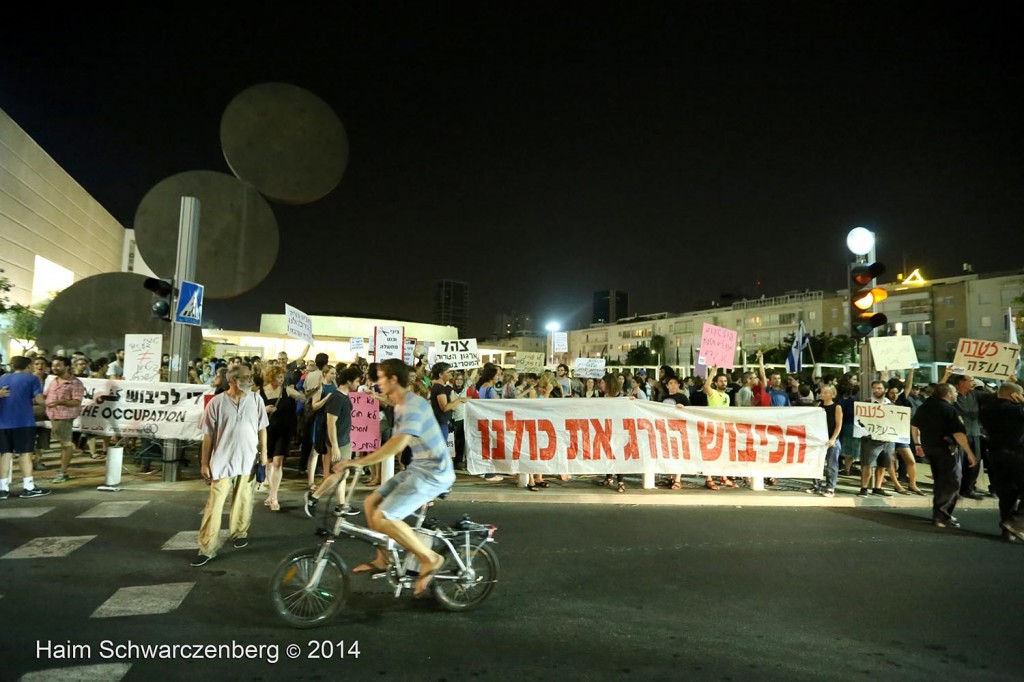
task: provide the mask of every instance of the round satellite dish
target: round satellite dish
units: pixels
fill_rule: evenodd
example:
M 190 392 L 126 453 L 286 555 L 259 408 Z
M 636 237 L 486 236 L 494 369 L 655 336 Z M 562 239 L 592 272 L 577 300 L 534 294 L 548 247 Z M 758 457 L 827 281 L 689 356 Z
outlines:
M 145 196 L 137 209 L 134 226 L 137 246 L 145 262 L 159 277 L 172 278 L 175 274 L 178 236 L 182 197 L 190 196 L 199 199 L 199 229 L 196 260 L 195 281 L 205 286 L 205 298 L 231 298 L 251 290 L 268 275 L 277 258 L 279 243 L 278 226 L 271 207 L 253 186 L 227 174 L 210 171 L 190 171 L 166 178 L 151 189 Z
M 163 353 L 169 352 L 171 323 L 152 317 L 151 308 L 154 295 L 143 287 L 147 277 L 136 273 L 103 273 L 82 279 L 60 292 L 46 308 L 40 322 L 37 345 L 52 352 L 59 348 L 67 352 L 78 350 L 93 359 L 103 356 L 112 356 L 116 350 L 125 346 L 124 334 L 163 334 Z M 190 328 L 192 332 L 190 344 L 190 358 L 199 355 L 202 334 L 197 328 Z
M 291 84 L 265 83 L 248 88 L 236 96 L 228 105 L 221 119 L 220 134 L 223 153 L 232 172 L 239 178 L 251 184 L 267 197 L 284 203 L 303 204 L 318 200 L 334 189 L 340 182 L 348 161 L 348 140 L 344 126 L 331 107 L 313 93 Z

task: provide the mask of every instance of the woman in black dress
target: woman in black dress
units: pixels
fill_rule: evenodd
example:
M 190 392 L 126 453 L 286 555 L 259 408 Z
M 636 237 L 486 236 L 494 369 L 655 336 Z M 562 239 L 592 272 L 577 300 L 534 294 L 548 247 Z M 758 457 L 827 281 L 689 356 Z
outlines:
M 280 510 L 278 492 L 283 473 L 283 462 L 290 450 L 292 440 L 297 430 L 296 400 L 303 401 L 303 395 L 292 387 L 284 385 L 284 369 L 279 366 L 271 366 L 264 371 L 264 385 L 260 389 L 261 396 L 266 406 L 269 422 L 267 433 L 269 461 L 267 475 L 269 486 L 269 493 L 265 504 L 273 511 Z

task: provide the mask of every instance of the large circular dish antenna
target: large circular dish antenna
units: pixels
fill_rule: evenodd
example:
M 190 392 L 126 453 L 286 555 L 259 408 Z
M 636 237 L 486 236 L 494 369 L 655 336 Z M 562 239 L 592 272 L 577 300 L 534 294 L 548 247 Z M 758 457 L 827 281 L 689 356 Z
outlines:
M 343 124 L 328 104 L 312 93 L 294 85 L 282 83 L 265 83 L 248 88 L 239 94 L 229 103 L 222 116 L 220 128 L 221 146 L 228 165 L 237 177 L 251 184 L 267 197 L 286 204 L 306 204 L 322 198 L 338 185 L 347 165 L 349 149 L 347 135 Z
M 195 281 L 205 286 L 205 298 L 230 298 L 245 293 L 256 286 L 268 275 L 277 259 L 279 240 L 277 221 L 270 206 L 253 186 L 227 174 L 210 171 L 189 171 L 172 176 L 160 182 L 145 195 L 137 210 L 134 223 L 137 246 L 145 262 L 161 278 L 173 278 L 175 273 L 181 202 L 182 196 L 196 197 L 200 202 Z

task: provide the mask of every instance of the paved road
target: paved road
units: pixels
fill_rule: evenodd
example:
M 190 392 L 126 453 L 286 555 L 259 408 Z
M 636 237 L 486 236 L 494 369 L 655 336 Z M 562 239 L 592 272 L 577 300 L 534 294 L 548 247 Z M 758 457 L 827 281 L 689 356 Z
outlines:
M 990 509 L 964 510 L 962 531 L 939 531 L 927 523 L 927 509 L 758 508 L 444 502 L 436 509 L 441 519 L 454 520 L 463 510 L 498 526 L 501 581 L 491 601 L 468 615 L 439 612 L 431 602 L 391 598 L 380 585 L 358 577 L 349 610 L 332 625 L 309 631 L 292 630 L 277 622 L 266 595 L 267 580 L 277 562 L 291 550 L 312 543 L 311 524 L 296 507 L 276 514 L 257 506 L 252 544 L 244 550 L 227 549 L 204 569 L 190 568 L 203 491 L 156 487 L 113 495 L 80 489 L 33 500 L 0 502 L 0 606 L 9 629 L 0 646 L 2 679 L 55 679 L 440 680 L 677 680 L 1020 679 L 1023 593 L 1019 586 L 1024 547 L 1001 542 L 995 535 L 996 513 Z M 128 644 L 228 644 L 277 646 L 279 660 L 124 660 L 108 647 Z M 367 556 L 366 547 L 346 541 L 341 552 L 352 563 Z M 311 659 L 315 641 L 332 642 L 333 660 Z M 359 657 L 337 658 L 337 641 L 358 644 Z M 301 659 L 286 659 L 288 644 L 299 645 Z

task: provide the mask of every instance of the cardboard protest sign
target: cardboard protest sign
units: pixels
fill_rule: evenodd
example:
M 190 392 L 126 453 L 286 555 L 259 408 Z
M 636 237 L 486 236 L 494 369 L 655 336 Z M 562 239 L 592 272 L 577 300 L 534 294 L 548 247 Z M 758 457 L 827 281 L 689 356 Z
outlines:
M 569 353 L 567 332 L 556 332 L 552 334 L 552 344 L 554 353 Z
M 350 338 L 350 350 L 356 354 L 360 354 L 365 352 L 366 342 L 365 338 L 362 337 Z
M 888 404 L 883 404 L 867 402 L 854 402 L 854 437 L 867 437 L 875 441 L 894 442 L 908 442 L 910 437 L 911 408 Z
M 433 352 L 433 358 L 430 364 L 445 363 L 450 365 L 451 369 L 470 369 L 479 367 L 480 363 L 476 339 L 462 339 L 460 340 L 443 340 L 436 342 L 436 346 L 431 348 Z
M 310 345 L 314 344 L 311 318 L 302 311 L 285 303 L 287 326 L 287 335 L 294 338 L 304 341 Z
M 404 360 L 404 327 L 400 326 L 377 326 L 375 329 L 374 358 L 377 363 L 387 359 L 393 359 Z
M 605 358 L 576 358 L 573 367 L 574 377 L 579 378 L 593 378 L 598 379 L 603 378 L 605 371 Z
M 869 337 L 868 341 L 876 371 L 882 371 L 904 369 L 919 369 L 919 364 L 911 336 L 890 336 L 888 337 Z
M 1010 379 L 1015 376 L 1017 361 L 1020 355 L 1020 346 L 1012 343 L 971 339 L 960 339 L 952 365 L 954 373 L 967 374 L 975 377 L 1002 380 Z
M 516 356 L 516 369 L 520 374 L 531 373 L 540 375 L 544 370 L 545 362 L 545 354 L 541 352 L 527 352 L 517 351 Z
M 125 353 L 123 373 L 124 380 L 142 382 L 159 382 L 162 356 L 162 334 L 125 334 Z
M 735 330 L 704 323 L 702 330 L 698 363 L 709 367 L 728 368 L 733 368 L 737 343 L 737 334 Z
M 374 398 L 365 393 L 350 392 L 348 396 L 352 403 L 352 424 L 350 432 L 353 452 L 372 452 L 379 449 L 381 443 L 380 422 L 380 403 Z

